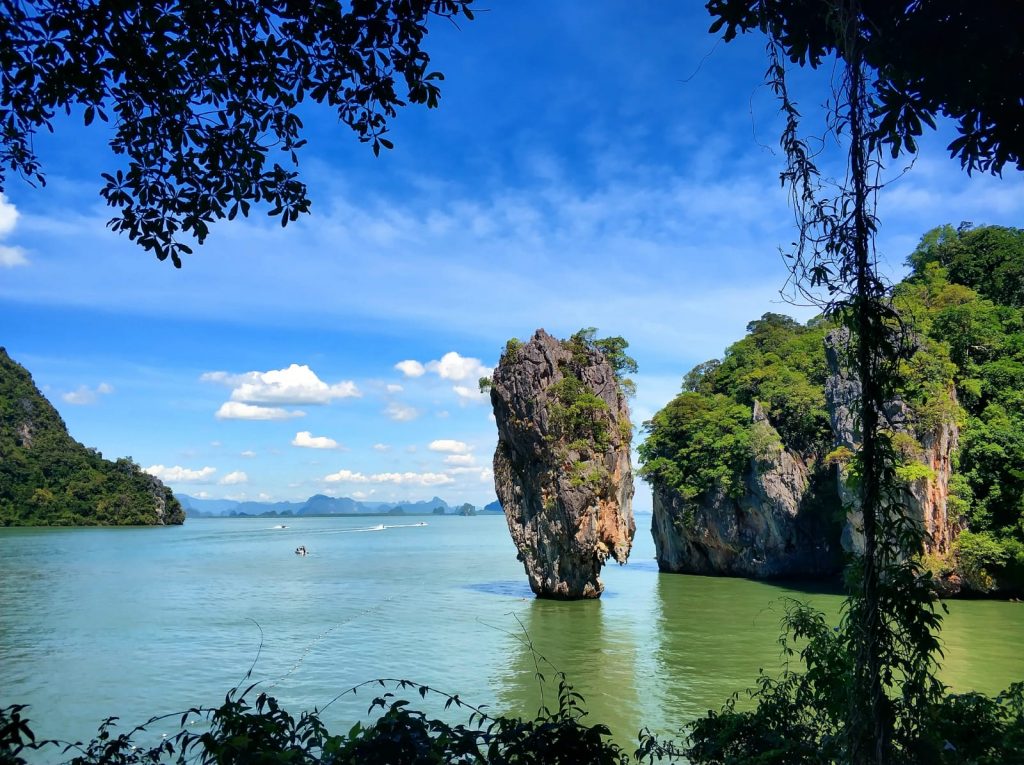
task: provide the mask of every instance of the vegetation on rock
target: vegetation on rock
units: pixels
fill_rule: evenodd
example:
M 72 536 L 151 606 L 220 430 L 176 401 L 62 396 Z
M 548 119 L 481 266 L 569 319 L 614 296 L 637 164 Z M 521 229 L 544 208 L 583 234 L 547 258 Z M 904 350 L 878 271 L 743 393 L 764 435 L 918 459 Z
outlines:
M 40 393 L 28 372 L 0 349 L 0 525 L 11 526 L 47 525 L 60 526 L 181 524 L 184 520 L 184 512 L 168 487 L 145 472 L 129 458 L 120 458 L 112 462 L 71 438 L 58 412 Z
M 949 509 L 969 530 L 959 536 L 952 565 L 972 590 L 1024 591 L 1024 300 L 1016 276 L 1024 272 L 1024 230 L 994 227 L 943 226 L 927 233 L 907 261 L 914 271 L 895 289 L 894 304 L 915 345 L 900 366 L 898 394 L 910 419 L 902 430 L 888 434 L 897 459 L 896 478 L 907 483 L 931 477 L 931 467 L 922 463 L 920 438 L 948 421 L 960 423 L 961 443 L 950 484 Z M 641 475 L 694 501 L 715 490 L 734 495 L 742 490 L 744 472 L 764 448 L 750 414 L 757 401 L 786 446 L 819 470 L 851 467 L 852 451 L 835 442 L 826 405 L 825 385 L 828 374 L 823 341 L 835 324 L 818 318 L 804 326 L 786 316 L 767 314 L 747 326 L 747 336 L 728 348 L 723 358 L 702 363 L 685 375 L 682 393 L 644 425 L 649 435 L 640 447 Z M 846 474 L 847 483 L 856 484 L 856 475 Z

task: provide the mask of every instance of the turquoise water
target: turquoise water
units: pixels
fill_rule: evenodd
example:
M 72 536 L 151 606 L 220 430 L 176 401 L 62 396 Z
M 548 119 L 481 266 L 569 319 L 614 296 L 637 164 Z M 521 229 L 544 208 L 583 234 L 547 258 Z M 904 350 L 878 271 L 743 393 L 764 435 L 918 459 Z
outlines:
M 537 669 L 550 678 L 561 669 L 585 697 L 594 719 L 609 722 L 618 740 L 629 745 L 643 725 L 667 733 L 752 683 L 759 668 L 779 666 L 778 627 L 786 596 L 800 597 L 835 615 L 840 597 L 751 581 L 658 574 L 646 516 L 642 518 L 630 565 L 605 568 L 606 593 L 600 601 L 569 603 L 533 600 L 502 517 L 453 517 L 405 518 L 190 519 L 183 527 L 144 529 L 0 529 L 0 705 L 27 702 L 37 735 L 89 739 L 102 719 L 113 714 L 132 726 L 156 715 L 219 702 L 248 672 L 292 711 L 324 706 L 356 684 L 377 678 L 409 678 L 498 711 L 532 714 L 541 701 L 553 702 L 556 685 L 537 683 Z M 943 679 L 957 690 L 976 689 L 992 693 L 1024 677 L 1024 604 L 989 602 L 952 602 L 943 635 L 946 651 Z M 323 716 L 332 729 L 346 728 L 366 713 L 374 688 L 334 700 Z M 440 713 L 441 702 L 429 698 L 418 706 Z M 310 549 L 307 558 L 293 554 L 300 543 Z

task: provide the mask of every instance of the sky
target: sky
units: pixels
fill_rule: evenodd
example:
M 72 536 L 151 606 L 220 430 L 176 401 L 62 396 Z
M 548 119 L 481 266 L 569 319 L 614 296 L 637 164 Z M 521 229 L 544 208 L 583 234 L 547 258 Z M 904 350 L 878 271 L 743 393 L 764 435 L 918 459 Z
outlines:
M 383 502 L 431 497 L 480 505 L 495 499 L 491 463 L 497 435 L 488 400 L 475 390 L 510 337 L 526 339 L 540 326 L 563 338 L 583 326 L 626 338 L 639 366 L 632 418 L 638 426 L 678 393 L 683 374 L 741 337 L 748 322 L 771 310 L 806 320 L 816 312 L 780 297 L 788 275 L 780 254 L 794 239 L 793 216 L 779 183 L 778 109 L 761 81 L 766 65 L 763 40 L 754 35 L 726 44 L 711 37 L 702 3 L 559 0 L 494 0 L 470 23 L 436 22 L 425 43 L 434 67 L 445 74 L 440 108 L 406 107 L 390 125 L 395 148 L 376 157 L 327 109 L 303 108 L 309 144 L 301 151 L 300 168 L 313 200 L 312 213 L 284 229 L 263 213 L 217 225 L 180 271 L 107 229 L 99 173 L 118 168 L 99 122 L 87 130 L 72 118 L 36 141 L 48 182 L 42 189 L 9 177 L 0 205 L 0 345 L 30 372 L 77 439 L 110 457 L 129 456 L 179 492 L 199 497 L 299 501 L 317 493 Z M 968 177 L 943 149 L 955 133 L 941 122 L 910 168 L 904 159 L 886 172 L 890 183 L 880 195 L 878 250 L 882 270 L 895 280 L 922 233 L 944 223 L 1023 225 L 1024 185 L 1019 175 Z M 815 109 L 827 99 L 830 72 L 794 72 L 809 133 L 822 133 Z M 650 491 L 638 480 L 635 510 L 650 510 Z M 824 142 L 822 164 L 839 169 L 835 146 Z

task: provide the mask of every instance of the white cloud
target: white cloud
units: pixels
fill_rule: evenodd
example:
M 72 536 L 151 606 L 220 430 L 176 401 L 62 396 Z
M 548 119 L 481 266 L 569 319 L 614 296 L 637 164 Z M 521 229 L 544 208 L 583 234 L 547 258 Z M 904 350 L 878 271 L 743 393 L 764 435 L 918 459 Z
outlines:
M 405 360 L 395 364 L 394 368 L 402 372 L 407 377 L 416 378 L 422 376 L 425 372 L 425 368 L 420 362 L 413 360 Z
M 470 454 L 450 454 L 444 458 L 445 464 L 456 466 L 470 466 L 475 464 L 475 457 Z
M 108 395 L 114 392 L 114 388 L 110 385 L 104 382 L 99 384 L 94 390 L 84 385 L 79 386 L 76 390 L 62 394 L 62 400 L 69 404 L 78 405 L 88 405 L 96 403 L 99 395 Z
M 452 453 L 453 454 L 467 454 L 472 448 L 466 443 L 461 441 L 450 439 L 439 439 L 431 442 L 428 447 L 431 451 Z
M 448 475 L 454 476 L 465 475 L 475 475 L 480 482 L 485 483 L 489 482 L 493 480 L 493 470 L 490 468 L 475 466 L 465 466 L 463 467 L 454 467 L 450 468 L 445 471 Z
M 234 386 L 230 396 L 231 401 L 255 404 L 304 405 L 323 405 L 340 398 L 360 397 L 361 393 L 353 381 L 344 381 L 331 385 L 324 382 L 307 366 L 292 363 L 288 368 L 263 372 L 253 371 L 238 375 L 221 371 L 204 373 L 201 377 L 202 381 L 219 383 Z
M 433 486 L 454 483 L 453 479 L 448 474 L 427 472 L 423 473 L 407 472 L 399 473 L 393 472 L 391 473 L 380 473 L 369 476 L 371 481 L 377 483 L 389 483 L 403 485 Z
M 218 483 L 221 485 L 234 485 L 243 484 L 248 482 L 248 475 L 243 471 L 233 471 L 222 478 Z
M 288 410 L 281 408 L 259 406 L 233 401 L 223 403 L 214 415 L 218 419 L 266 420 L 281 420 L 305 416 L 304 412 L 297 410 Z
M 404 391 L 404 386 L 397 384 L 389 384 L 385 386 L 388 393 L 398 393 Z
M 390 450 L 391 446 L 387 444 L 379 443 L 375 443 L 372 447 L 375 451 L 382 452 L 386 452 Z
M 454 351 L 447 353 L 439 360 L 429 362 L 424 366 L 428 371 L 435 372 L 441 379 L 455 381 L 471 380 L 475 383 L 481 376 L 489 376 L 493 370 L 483 365 L 479 359 L 462 356 Z
M 247 458 L 253 458 L 256 456 L 256 452 L 252 450 L 245 450 L 240 453 L 240 456 Z
M 17 224 L 20 215 L 15 206 L 8 202 L 4 194 L 0 193 L 0 239 L 6 238 L 8 234 L 12 233 Z M 13 267 L 27 265 L 28 261 L 25 251 L 21 247 L 0 245 L 0 267 Z
M 323 480 L 329 482 L 340 482 L 365 483 L 369 481 L 369 477 L 359 472 L 355 472 L 345 469 L 339 471 L 325 476 Z
M 368 483 L 423 486 L 434 486 L 454 483 L 454 479 L 449 475 L 442 473 L 426 472 L 422 473 L 412 472 L 385 472 L 368 475 L 360 472 L 343 469 L 337 472 L 327 475 L 323 480 L 330 483 Z
M 13 267 L 27 265 L 29 262 L 22 247 L 11 247 L 0 244 L 0 266 L 5 267 Z
M 293 446 L 306 448 L 319 449 L 338 449 L 339 445 L 337 441 L 328 437 L 322 436 L 312 436 L 310 431 L 297 432 L 291 443 Z
M 192 469 L 179 466 L 167 467 L 161 464 L 157 464 L 145 468 L 144 471 L 164 481 L 178 483 L 209 483 L 218 469 L 208 466 L 198 469 Z
M 384 411 L 387 416 L 394 421 L 403 422 L 411 421 L 415 419 L 419 416 L 419 411 L 413 407 L 397 402 L 390 402 L 387 406 Z
M 479 391 L 477 381 L 482 377 L 488 377 L 493 373 L 493 369 L 484 365 L 478 358 L 465 357 L 454 351 L 450 351 L 437 360 L 428 361 L 425 365 L 417 361 L 411 360 L 401 362 L 395 367 L 405 372 L 407 376 L 420 377 L 427 371 L 436 374 L 440 379 L 457 383 L 452 388 L 461 401 L 477 403 L 488 400 L 487 396 Z
M 479 386 L 471 386 L 455 385 L 452 389 L 460 399 L 467 402 L 480 403 L 490 400 L 489 394 L 480 390 Z

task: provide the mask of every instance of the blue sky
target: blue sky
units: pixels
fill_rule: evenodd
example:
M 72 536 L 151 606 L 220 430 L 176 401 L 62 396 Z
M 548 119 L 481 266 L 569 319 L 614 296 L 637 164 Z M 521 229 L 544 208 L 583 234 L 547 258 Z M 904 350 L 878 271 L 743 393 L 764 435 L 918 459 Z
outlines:
M 460 29 L 437 23 L 427 42 L 435 64 L 446 76 L 440 109 L 405 109 L 391 125 L 395 150 L 376 158 L 326 111 L 309 108 L 304 115 L 310 141 L 300 163 L 314 200 L 313 213 L 284 230 L 263 215 L 218 226 L 179 272 L 105 229 L 99 173 L 116 166 L 100 130 L 62 123 L 56 136 L 38 141 L 49 185 L 37 190 L 10 178 L 0 214 L 0 345 L 30 370 L 78 439 L 112 457 L 129 455 L 181 492 L 199 496 L 287 500 L 323 493 L 383 501 L 432 497 L 483 504 L 495 497 L 489 468 L 497 433 L 486 400 L 473 393 L 478 375 L 493 365 L 508 337 L 527 338 L 538 326 L 564 336 L 586 325 L 627 339 L 640 366 L 633 420 L 643 422 L 678 391 L 681 376 L 696 363 L 717 356 L 766 310 L 808 318 L 812 311 L 780 302 L 786 272 L 777 251 L 793 239 L 792 217 L 780 186 L 776 107 L 760 80 L 765 68 L 763 42 L 754 36 L 727 45 L 709 37 L 703 4 L 499 0 Z M 895 278 L 920 235 L 938 224 L 966 221 L 1020 226 L 1024 217 L 1024 184 L 1019 176 L 968 178 L 942 151 L 952 133 L 941 125 L 908 173 L 890 172 L 894 182 L 881 194 L 879 251 L 884 269 Z M 827 74 L 796 74 L 810 129 L 820 132 L 813 110 L 827 95 Z M 649 509 L 649 496 L 640 485 L 636 509 Z

